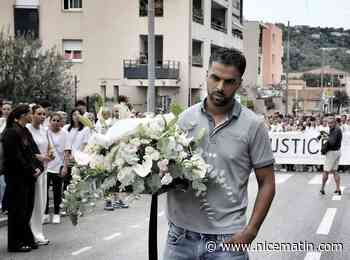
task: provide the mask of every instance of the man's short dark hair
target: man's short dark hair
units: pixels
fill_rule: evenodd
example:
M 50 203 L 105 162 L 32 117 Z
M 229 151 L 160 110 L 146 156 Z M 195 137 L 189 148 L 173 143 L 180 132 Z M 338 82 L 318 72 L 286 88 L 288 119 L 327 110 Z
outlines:
M 242 77 L 244 73 L 246 68 L 246 60 L 244 55 L 239 50 L 235 49 L 222 48 L 217 51 L 213 53 L 210 59 L 210 66 L 215 62 L 225 65 L 233 66 L 237 68 L 241 75 Z
M 86 102 L 82 100 L 77 100 L 76 105 L 75 103 L 76 108 L 78 106 L 87 106 Z

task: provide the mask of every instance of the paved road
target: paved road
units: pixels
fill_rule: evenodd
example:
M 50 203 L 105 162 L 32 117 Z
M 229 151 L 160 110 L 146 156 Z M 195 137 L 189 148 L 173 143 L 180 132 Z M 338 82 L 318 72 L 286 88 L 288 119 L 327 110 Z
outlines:
M 343 251 L 333 252 L 277 252 L 273 251 L 255 252 L 250 253 L 251 259 L 278 260 L 282 259 L 287 260 L 303 259 L 310 260 L 331 260 L 350 259 L 350 175 L 342 175 L 342 185 L 344 189 L 344 193 L 341 197 L 333 196 L 334 184 L 330 183 L 326 189 L 327 194 L 323 196 L 319 195 L 319 184 L 321 179 L 319 174 L 294 174 L 285 173 L 276 175 L 277 192 L 273 206 L 255 242 L 268 243 L 286 242 L 297 243 L 301 241 L 312 243 L 316 246 L 321 243 L 336 242 L 343 243 Z M 128 209 L 122 209 L 111 212 L 106 212 L 101 209 L 97 209 L 94 214 L 82 218 L 78 226 L 73 228 L 68 219 L 64 217 L 62 225 L 45 225 L 46 236 L 51 240 L 50 246 L 45 246 L 26 254 L 9 254 L 6 250 L 6 227 L 0 229 L 0 260 L 36 260 L 40 259 L 65 260 L 93 260 L 97 259 L 106 260 L 147 260 L 147 246 L 148 218 L 150 203 L 150 198 L 146 196 L 137 201 Z M 165 199 L 163 195 L 159 203 L 159 254 L 161 259 L 165 244 L 167 228 L 167 221 L 164 213 Z M 254 177 L 249 180 L 249 215 L 252 209 L 257 189 Z

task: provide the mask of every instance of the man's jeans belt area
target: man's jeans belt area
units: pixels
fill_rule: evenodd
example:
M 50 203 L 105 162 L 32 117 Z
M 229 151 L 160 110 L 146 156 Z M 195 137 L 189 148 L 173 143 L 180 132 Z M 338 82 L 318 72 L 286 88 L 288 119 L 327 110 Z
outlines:
M 175 231 L 175 233 L 179 233 L 182 235 L 183 235 L 188 239 L 194 240 L 198 240 L 205 239 L 211 241 L 224 241 L 228 240 L 232 238 L 233 234 L 204 234 L 191 231 L 181 228 L 170 222 L 169 225 L 169 229 Z

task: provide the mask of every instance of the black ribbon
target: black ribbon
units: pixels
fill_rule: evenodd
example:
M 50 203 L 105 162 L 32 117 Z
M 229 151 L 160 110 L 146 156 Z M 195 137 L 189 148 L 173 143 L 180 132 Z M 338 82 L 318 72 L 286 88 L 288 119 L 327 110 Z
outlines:
M 151 207 L 149 225 L 149 241 L 148 246 L 149 256 L 149 260 L 158 260 L 158 256 L 157 237 L 157 215 L 158 209 L 157 211 L 158 205 L 158 194 L 153 194 L 155 195 L 152 195 L 151 203 Z
M 175 179 L 170 185 L 166 185 L 161 188 L 157 193 L 152 194 L 151 203 L 151 207 L 149 225 L 148 249 L 149 253 L 149 260 L 158 260 L 157 234 L 157 229 L 158 207 L 158 195 L 162 194 L 169 191 L 170 190 L 175 189 L 185 191 L 188 189 L 189 185 L 189 181 L 181 179 Z

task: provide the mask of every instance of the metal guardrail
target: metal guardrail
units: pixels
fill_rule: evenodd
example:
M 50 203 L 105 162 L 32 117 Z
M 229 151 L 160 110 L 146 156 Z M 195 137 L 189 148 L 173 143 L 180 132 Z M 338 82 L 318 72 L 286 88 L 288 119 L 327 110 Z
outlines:
M 227 33 L 227 27 L 219 24 L 215 22 L 212 21 L 211 24 L 211 28 L 222 32 Z
M 192 65 L 199 66 L 203 66 L 203 57 L 201 56 L 193 56 L 192 59 Z
M 204 13 L 202 9 L 193 9 L 193 21 L 198 22 L 196 23 L 204 24 L 204 16 L 203 12 Z
M 123 61 L 124 73 L 124 78 L 129 79 L 147 79 L 148 77 L 148 65 L 146 61 L 146 64 L 144 59 L 141 63 L 140 60 L 134 60 L 128 59 L 130 60 L 125 60 Z M 181 62 L 175 61 L 166 60 L 159 64 L 155 66 L 156 79 L 179 79 L 180 63 Z

